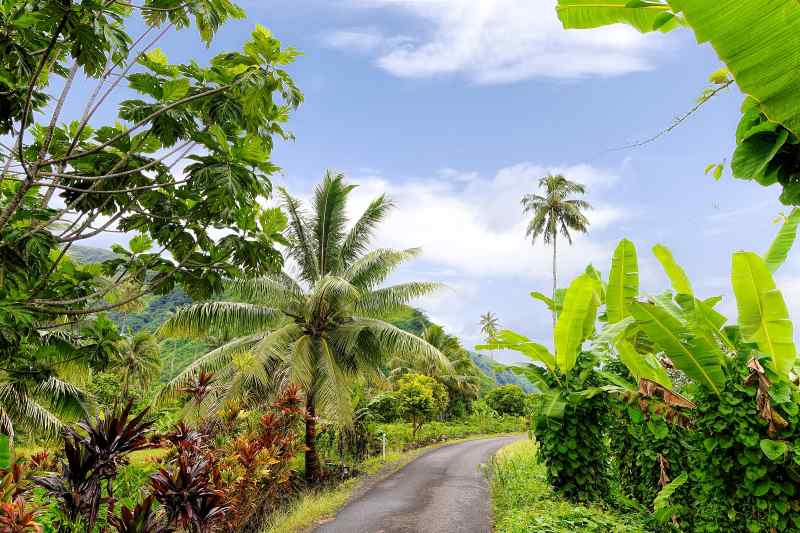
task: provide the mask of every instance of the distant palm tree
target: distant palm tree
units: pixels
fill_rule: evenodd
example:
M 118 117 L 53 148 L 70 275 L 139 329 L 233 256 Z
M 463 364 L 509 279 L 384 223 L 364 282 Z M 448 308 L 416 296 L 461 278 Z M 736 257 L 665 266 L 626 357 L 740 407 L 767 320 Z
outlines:
M 533 215 L 527 227 L 527 234 L 531 239 L 533 244 L 541 235 L 545 244 L 553 244 L 553 299 L 555 300 L 557 288 L 557 237 L 559 233 L 572 245 L 572 238 L 570 231 L 585 233 L 588 231 L 589 221 L 582 211 L 591 209 L 591 205 L 584 200 L 572 198 L 573 195 L 585 194 L 586 190 L 584 185 L 570 181 L 560 174 L 556 175 L 549 174 L 539 180 L 539 187 L 544 189 L 545 196 L 533 193 L 525 195 L 521 201 L 524 213 Z M 553 319 L 555 323 L 556 315 L 554 310 Z
M 499 321 L 496 315 L 490 311 L 488 311 L 480 317 L 481 332 L 488 344 L 495 337 L 499 329 Z M 492 360 L 493 381 L 497 384 L 497 376 L 495 366 L 494 352 L 492 351 L 489 353 Z
M 480 316 L 480 320 L 481 332 L 484 336 L 487 341 L 493 338 L 497 334 L 499 326 L 499 321 L 495 314 L 490 311 Z
M 329 173 L 315 191 L 311 214 L 305 211 L 298 200 L 281 190 L 283 207 L 289 216 L 286 253 L 297 264 L 297 280 L 284 272 L 255 279 L 238 279 L 227 284 L 228 292 L 238 301 L 201 303 L 180 309 L 159 329 L 162 335 L 201 337 L 211 335 L 232 340 L 200 358 L 169 385 L 170 390 L 178 390 L 201 369 L 216 371 L 215 385 L 221 401 L 244 398 L 264 402 L 264 390 L 274 390 L 273 383 L 282 379 L 302 386 L 306 400 L 305 454 L 305 475 L 310 482 L 321 478 L 321 469 L 316 443 L 316 427 L 318 414 L 334 415 L 341 420 L 351 419 L 352 411 L 350 388 L 355 377 L 377 374 L 390 357 L 403 353 L 446 363 L 441 353 L 425 341 L 384 321 L 406 309 L 409 302 L 440 288 L 438 283 L 411 282 L 385 287 L 380 287 L 398 265 L 420 254 L 418 250 L 369 249 L 369 243 L 374 230 L 394 205 L 382 195 L 375 199 L 349 229 L 346 209 L 348 196 L 355 186 L 346 184 L 343 176 Z
M 122 396 L 127 398 L 131 381 L 144 390 L 160 372 L 161 366 L 160 356 L 161 350 L 156 338 L 150 333 L 146 331 L 141 331 L 131 336 L 123 337 L 117 345 L 118 352 L 111 364 L 111 368 L 118 373 L 122 380 L 123 387 Z

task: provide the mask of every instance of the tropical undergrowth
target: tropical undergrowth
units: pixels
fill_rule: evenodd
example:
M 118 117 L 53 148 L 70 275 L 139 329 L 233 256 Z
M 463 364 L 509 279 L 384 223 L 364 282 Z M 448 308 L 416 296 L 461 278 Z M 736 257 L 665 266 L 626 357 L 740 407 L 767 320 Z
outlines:
M 669 278 L 673 289 L 656 296 L 639 296 L 636 250 L 626 239 L 617 247 L 608 278 L 602 281 L 591 266 L 555 302 L 540 296 L 558 315 L 554 336 L 555 353 L 515 332 L 501 331 L 485 348 L 512 348 L 537 362 L 518 369 L 535 381 L 541 390 L 535 411 L 535 433 L 541 447 L 539 455 L 550 486 L 569 502 L 594 502 L 611 506 L 629 505 L 647 511 L 649 531 L 735 532 L 796 531 L 800 525 L 800 508 L 797 497 L 800 438 L 796 354 L 787 307 L 771 275 L 786 258 L 786 228 L 763 258 L 751 252 L 736 252 L 732 262 L 732 283 L 738 309 L 738 324 L 726 326 L 727 318 L 714 309 L 721 298 L 698 298 L 687 276 L 663 245 L 653 249 Z

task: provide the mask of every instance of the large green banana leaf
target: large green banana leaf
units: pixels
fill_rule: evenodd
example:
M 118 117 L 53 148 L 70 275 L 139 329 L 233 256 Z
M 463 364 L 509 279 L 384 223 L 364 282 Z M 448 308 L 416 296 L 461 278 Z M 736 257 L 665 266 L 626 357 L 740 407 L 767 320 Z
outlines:
M 475 346 L 475 350 L 493 350 L 504 349 L 516 351 L 524 355 L 533 361 L 540 362 L 546 365 L 549 370 L 556 370 L 556 359 L 545 346 L 532 341 L 523 335 L 507 329 L 497 333 L 494 338 L 485 344 Z
M 672 382 L 666 371 L 661 365 L 655 355 L 651 353 L 645 354 L 638 353 L 634 347 L 627 341 L 623 340 L 618 342 L 616 346 L 620 361 L 626 366 L 633 376 L 639 379 L 647 379 L 656 383 L 668 389 L 672 389 Z
M 792 247 L 796 239 L 798 225 L 800 222 L 800 209 L 794 208 L 786 219 L 778 233 L 764 257 L 768 270 L 773 273 L 785 262 Z
M 750 252 L 738 252 L 733 255 L 732 264 L 732 283 L 737 302 L 740 329 L 745 341 L 757 343 L 759 350 L 771 357 L 774 370 L 780 375 L 787 379 L 796 359 L 796 349 L 793 339 L 793 328 L 783 296 L 777 288 L 764 260 L 757 254 Z
M 673 9 L 664 1 L 646 1 L 632 2 L 628 0 L 559 0 L 556 9 L 559 17 L 565 28 L 593 28 L 618 23 L 627 23 L 642 32 L 648 32 L 657 30 L 668 31 L 678 26 L 680 22 L 679 18 L 674 16 Z
M 582 274 L 573 280 L 566 292 L 563 309 L 558 319 L 554 333 L 554 342 L 556 349 L 556 363 L 559 369 L 566 375 L 575 365 L 581 345 L 592 332 L 599 302 L 597 280 L 586 274 Z M 587 324 L 592 323 L 591 329 Z
M 608 323 L 612 324 L 621 320 L 630 314 L 627 308 L 629 302 L 638 296 L 639 286 L 639 277 L 636 250 L 634 245 L 629 239 L 622 239 L 614 251 L 606 292 L 606 312 Z
M 717 345 L 712 342 L 704 335 L 693 335 L 684 323 L 673 314 L 658 303 L 633 302 L 630 307 L 631 311 L 639 326 L 647 335 L 670 359 L 673 363 L 693 380 L 719 395 L 726 381 L 722 366 L 724 359 L 724 355 Z
M 740 89 L 758 101 L 760 109 L 770 120 L 780 123 L 796 135 L 800 134 L 800 108 L 797 104 L 797 96 L 800 91 L 800 3 L 796 0 L 667 0 L 654 2 L 633 0 L 559 0 L 556 9 L 565 28 L 592 28 L 617 23 L 626 23 L 643 32 L 654 29 L 669 30 L 675 28 L 682 21 L 693 29 L 699 43 L 709 42 L 730 71 Z M 659 26 L 657 20 L 659 16 L 665 23 Z M 670 13 L 681 15 L 668 19 Z
M 779 123 L 797 135 L 800 131 L 800 107 L 797 103 L 800 86 L 800 3 L 796 0 L 730 0 L 720 1 L 698 0 L 671 0 L 670 4 L 677 10 L 682 12 L 689 26 L 693 28 L 698 42 L 710 42 L 723 62 L 727 65 L 741 90 L 755 98 L 760 104 L 761 110 L 769 119 Z
M 662 266 L 669 279 L 674 290 L 680 294 L 687 294 L 692 295 L 693 293 L 690 280 L 681 266 L 675 261 L 671 252 L 666 246 L 658 244 L 653 247 L 652 251 Z

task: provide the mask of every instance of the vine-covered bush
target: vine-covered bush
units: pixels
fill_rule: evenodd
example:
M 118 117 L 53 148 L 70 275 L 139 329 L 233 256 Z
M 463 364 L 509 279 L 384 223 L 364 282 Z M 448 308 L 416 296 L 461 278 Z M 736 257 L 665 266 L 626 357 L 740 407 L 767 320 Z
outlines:
M 636 405 L 612 401 L 612 422 L 609 428 L 610 446 L 614 467 L 623 494 L 649 508 L 663 485 L 681 473 L 687 471 L 689 458 L 694 442 L 689 430 L 670 423 L 649 407 L 646 413 Z
M 545 416 L 541 411 L 547 406 L 539 406 L 534 428 L 535 437 L 540 443 L 540 455 L 546 467 L 548 481 L 567 498 L 578 501 L 601 501 L 608 493 L 609 486 L 608 469 L 609 451 L 605 431 L 609 423 L 609 400 L 603 393 L 589 396 L 574 392 L 568 397 L 562 417 Z M 599 381 L 594 369 L 597 360 L 587 354 L 581 354 L 573 371 L 567 378 L 566 388 L 581 392 L 588 387 L 597 385 Z
M 798 413 L 799 394 L 796 386 L 784 381 L 778 381 L 765 359 L 759 361 L 751 359 L 753 351 L 746 350 L 730 361 L 726 369 L 729 379 L 719 398 L 699 387 L 695 396 L 697 405 L 694 437 L 699 441 L 690 463 L 692 467 L 690 479 L 691 530 L 699 533 L 718 532 L 798 531 L 800 527 L 800 506 L 798 502 L 798 491 L 800 456 L 800 417 Z

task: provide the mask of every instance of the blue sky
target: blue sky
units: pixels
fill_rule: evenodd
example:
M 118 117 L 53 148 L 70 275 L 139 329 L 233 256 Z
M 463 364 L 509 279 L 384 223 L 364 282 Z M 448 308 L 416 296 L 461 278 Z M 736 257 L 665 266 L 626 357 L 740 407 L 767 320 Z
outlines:
M 419 305 L 471 347 L 478 339 L 478 315 L 491 309 L 504 325 L 547 343 L 551 321 L 543 306 L 527 295 L 532 290 L 550 290 L 550 248 L 527 242 L 518 198 L 535 189 L 540 175 L 557 170 L 589 186 L 588 200 L 595 205 L 590 233 L 561 254 L 560 277 L 566 281 L 590 263 L 606 273 L 615 242 L 629 236 L 639 250 L 644 289 L 655 292 L 668 286 L 649 250 L 655 243 L 665 243 L 685 267 L 701 296 L 726 295 L 723 309 L 736 320 L 728 282 L 731 251 L 739 249 L 765 250 L 777 228 L 772 221 L 783 209 L 777 201 L 778 191 L 729 178 L 716 182 L 702 172 L 707 164 L 730 157 L 741 96 L 734 87 L 711 101 L 699 113 L 669 135 L 638 149 L 611 150 L 656 133 L 692 105 L 720 63 L 709 46 L 698 46 L 688 31 L 644 37 L 625 27 L 564 32 L 556 20 L 553 0 L 305 0 L 290 2 L 244 0 L 250 18 L 227 25 L 207 52 L 190 30 L 172 34 L 160 44 L 173 61 L 239 48 L 256 22 L 268 27 L 285 43 L 304 52 L 290 70 L 307 98 L 289 124 L 298 140 L 277 145 L 273 160 L 284 169 L 275 181 L 305 196 L 328 168 L 343 172 L 361 186 L 354 194 L 355 209 L 385 191 L 399 206 L 378 235 L 376 244 L 399 247 L 423 246 L 423 257 L 397 274 L 397 279 L 434 279 L 451 287 Z M 800 311 L 800 262 L 795 257 L 781 270 L 780 283 L 796 316 Z

